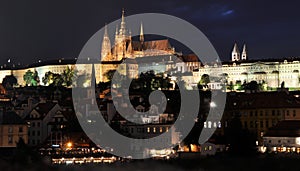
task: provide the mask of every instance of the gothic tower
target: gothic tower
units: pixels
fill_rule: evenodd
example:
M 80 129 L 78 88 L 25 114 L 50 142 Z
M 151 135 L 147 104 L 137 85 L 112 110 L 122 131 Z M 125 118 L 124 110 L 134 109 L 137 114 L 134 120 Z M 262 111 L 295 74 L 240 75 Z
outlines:
M 116 30 L 115 41 L 114 50 L 115 48 L 114 55 L 114 59 L 119 61 L 120 60 L 126 56 L 126 40 L 128 37 L 126 33 L 126 26 L 125 22 L 124 9 L 122 11 L 122 16 L 121 23 L 119 31 L 116 26 Z
M 243 45 L 242 56 L 242 60 L 247 60 L 248 57 L 247 56 L 246 44 Z
M 107 57 L 108 59 L 108 57 L 111 53 L 111 45 L 110 40 L 108 35 L 107 26 L 106 24 L 105 28 L 105 32 L 103 38 L 102 44 L 101 55 L 101 59 L 108 60 Z
M 140 41 L 142 45 L 144 41 L 144 39 L 143 26 L 141 22 L 140 33 Z
M 237 43 L 235 43 L 232 51 L 232 61 L 239 61 L 240 59 L 240 53 L 238 48 Z

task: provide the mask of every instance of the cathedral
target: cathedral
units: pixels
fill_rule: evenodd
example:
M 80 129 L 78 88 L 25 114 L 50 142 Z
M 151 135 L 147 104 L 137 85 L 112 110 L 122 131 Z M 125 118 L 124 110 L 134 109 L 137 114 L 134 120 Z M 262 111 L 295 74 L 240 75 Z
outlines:
M 117 24 L 116 28 L 114 44 L 112 47 L 108 34 L 107 27 L 105 25 L 105 31 L 102 44 L 101 57 L 101 61 L 120 61 L 123 59 L 128 58 L 145 57 L 149 56 L 172 55 L 175 53 L 175 49 L 171 47 L 170 43 L 168 39 L 160 40 L 149 41 L 145 41 L 144 36 L 143 30 L 143 26 L 141 23 L 140 30 L 139 41 L 133 41 L 132 38 L 131 33 L 126 27 L 124 12 L 124 9 L 122 12 L 122 17 L 119 30 Z

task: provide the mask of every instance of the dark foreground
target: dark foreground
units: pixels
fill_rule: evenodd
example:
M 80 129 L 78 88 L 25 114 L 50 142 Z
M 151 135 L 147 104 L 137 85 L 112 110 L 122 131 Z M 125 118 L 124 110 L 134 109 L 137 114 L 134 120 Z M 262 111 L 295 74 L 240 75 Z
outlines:
M 169 171 L 167 170 L 176 171 L 190 170 L 205 171 L 224 171 L 222 170 L 239 171 L 269 170 L 275 171 L 279 171 L 300 170 L 299 160 L 300 162 L 300 156 L 289 156 L 267 155 L 269 156 L 243 157 L 230 157 L 226 156 L 218 157 L 212 157 L 203 159 L 195 160 L 171 160 L 167 161 L 151 160 L 145 160 L 133 161 L 124 163 L 104 164 L 70 165 L 49 165 L 42 162 L 30 163 L 22 164 L 10 161 L 1 160 L 0 163 L 1 170 L 6 171 L 74 171 L 97 171 L 101 170 L 110 171 L 136 171 L 134 170 L 141 171 Z

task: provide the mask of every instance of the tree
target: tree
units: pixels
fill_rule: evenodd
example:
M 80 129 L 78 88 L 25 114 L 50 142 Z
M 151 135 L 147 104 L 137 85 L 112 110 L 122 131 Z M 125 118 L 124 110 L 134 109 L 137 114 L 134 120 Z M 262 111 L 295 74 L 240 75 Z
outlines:
M 43 84 L 45 85 L 49 85 L 53 83 L 53 73 L 51 71 L 47 71 L 49 72 L 46 72 L 44 77 L 42 79 Z
M 63 79 L 61 75 L 59 74 L 53 73 L 50 71 L 48 71 L 42 79 L 43 84 L 46 85 L 52 86 L 59 87 L 63 85 Z
M 24 74 L 23 79 L 25 81 L 26 85 L 32 86 L 36 86 L 39 85 L 40 80 L 38 74 L 38 73 L 35 69 L 33 73 L 31 70 L 29 70 Z
M 40 79 L 38 75 L 38 73 L 35 69 L 32 76 L 33 77 L 31 85 L 32 84 L 34 86 L 35 86 L 39 85 L 40 81 Z
M 235 115 L 233 119 L 229 122 L 229 126 L 228 127 L 225 131 L 225 135 L 227 138 L 227 142 L 230 146 L 229 148 L 229 152 L 234 155 L 248 155 L 255 154 L 256 151 L 255 146 L 255 139 L 253 135 L 247 129 L 243 129 L 241 121 L 239 115 Z
M 246 83 L 244 86 L 245 91 L 246 90 L 249 90 L 254 92 L 260 90 L 260 86 L 259 85 L 256 81 L 251 81 L 250 83 Z
M 108 81 L 109 82 L 111 82 L 112 78 L 113 78 L 114 74 L 116 71 L 117 70 L 109 70 L 104 74 Z
M 17 85 L 17 81 L 16 77 L 15 77 L 12 75 L 6 75 L 4 79 L 3 77 L 2 85 L 6 88 L 10 88 L 14 86 L 15 85 Z
M 29 70 L 24 74 L 23 79 L 24 80 L 26 85 L 30 85 L 31 83 L 32 78 L 33 80 L 33 72 Z
M 203 74 L 201 77 L 199 84 L 203 87 L 207 87 L 208 83 L 210 83 L 210 79 L 208 74 Z
M 232 81 L 230 81 L 229 85 L 227 87 L 228 90 L 233 91 L 234 90 L 234 86 Z
M 73 68 L 68 67 L 63 71 L 62 75 L 63 83 L 64 86 L 69 87 L 73 84 L 73 80 L 75 80 L 76 72 Z

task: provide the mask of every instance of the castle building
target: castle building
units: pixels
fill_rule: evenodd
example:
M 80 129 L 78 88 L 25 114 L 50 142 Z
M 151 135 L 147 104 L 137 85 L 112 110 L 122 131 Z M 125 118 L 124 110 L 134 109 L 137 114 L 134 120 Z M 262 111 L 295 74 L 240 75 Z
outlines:
M 0 81 L 8 75 L 13 75 L 18 81 L 18 85 L 22 86 L 26 85 L 23 76 L 28 70 L 37 71 L 40 81 L 48 71 L 57 74 L 62 74 L 67 67 L 76 69 L 78 75 L 87 74 L 89 78 L 94 64 L 96 82 L 104 82 L 108 81 L 105 75 L 109 70 L 118 70 L 122 75 L 126 75 L 130 78 L 137 78 L 140 73 L 153 70 L 157 73 L 185 73 L 183 78 L 190 87 L 196 86 L 204 74 L 212 75 L 221 71 L 222 75 L 226 77 L 225 85 L 256 81 L 265 84 L 270 91 L 283 85 L 292 89 L 300 89 L 299 58 L 294 58 L 281 60 L 277 59 L 269 60 L 249 60 L 248 50 L 245 43 L 241 51 L 240 50 L 237 43 L 234 43 L 231 55 L 231 61 L 227 62 L 222 62 L 222 68 L 215 63 L 202 63 L 196 55 L 184 55 L 177 53 L 170 43 L 168 39 L 146 41 L 145 38 L 143 25 L 141 22 L 139 40 L 133 40 L 130 32 L 126 25 L 124 9 L 123 11 L 120 26 L 116 25 L 116 31 L 114 37 L 114 42 L 112 45 L 109 37 L 107 25 L 106 25 L 103 37 L 101 53 L 99 58 L 101 62 L 88 59 L 86 61 L 66 60 L 63 59 L 38 63 L 22 68 L 0 68 Z M 214 89 L 221 89 L 220 83 L 212 79 L 208 86 Z M 41 81 L 40 85 L 45 85 Z

